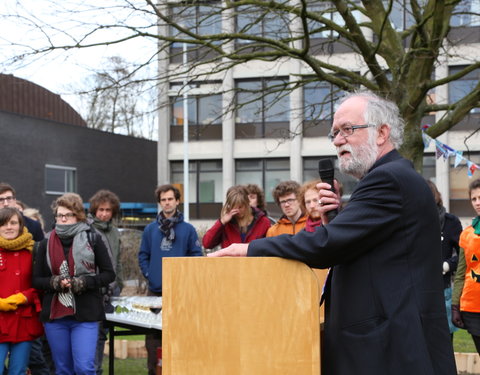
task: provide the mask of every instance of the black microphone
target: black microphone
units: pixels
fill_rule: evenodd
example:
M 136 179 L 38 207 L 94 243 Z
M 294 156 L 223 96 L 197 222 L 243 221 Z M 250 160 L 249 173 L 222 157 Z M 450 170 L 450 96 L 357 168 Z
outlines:
M 335 193 L 334 184 L 334 168 L 333 163 L 331 159 L 320 159 L 318 166 L 320 179 L 324 182 L 331 185 L 331 191 Z M 333 220 L 338 213 L 338 209 L 337 208 L 326 213 L 329 223 Z

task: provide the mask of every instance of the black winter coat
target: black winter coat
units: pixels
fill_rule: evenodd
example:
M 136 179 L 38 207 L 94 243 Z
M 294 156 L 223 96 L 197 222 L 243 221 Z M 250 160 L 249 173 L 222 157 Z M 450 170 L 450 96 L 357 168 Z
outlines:
M 326 299 L 326 314 L 322 363 L 322 375 L 403 375 L 407 374 L 438 375 L 456 375 L 455 361 L 447 323 L 441 269 L 442 265 L 439 218 L 432 194 L 423 177 L 415 171 L 411 162 L 403 159 L 395 149 L 379 159 L 364 178 L 360 180 L 347 205 L 329 224 L 317 228 L 313 233 L 302 231 L 293 236 L 285 235 L 252 241 L 248 248 L 248 256 L 277 256 L 301 261 L 314 268 L 332 267 L 325 289 Z
M 92 276 L 86 276 L 87 289 L 80 294 L 75 294 L 74 296 L 76 311 L 74 318 L 79 321 L 85 322 L 92 321 L 101 321 L 105 319 L 103 299 L 100 288 L 109 286 L 107 285 L 115 280 L 115 273 L 106 247 L 98 233 L 94 233 L 93 249 L 95 254 L 95 261 L 98 271 L 96 275 Z M 46 238 L 39 243 L 38 249 L 35 258 L 33 270 L 33 287 L 44 292 L 40 317 L 41 322 L 46 322 L 50 321 L 50 309 L 55 290 L 51 287 L 50 282 L 52 274 L 47 263 L 47 249 L 48 239 Z

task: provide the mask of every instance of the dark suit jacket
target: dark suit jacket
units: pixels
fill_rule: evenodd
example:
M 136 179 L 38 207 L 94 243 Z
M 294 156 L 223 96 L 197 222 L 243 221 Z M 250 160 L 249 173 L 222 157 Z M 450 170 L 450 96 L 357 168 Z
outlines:
M 451 270 L 443 275 L 444 288 L 452 287 L 452 277 L 456 270 L 458 265 L 459 243 L 459 238 L 462 231 L 462 226 L 458 217 L 448 213 L 445 213 L 445 220 L 442 230 L 441 228 L 442 248 L 442 259 L 448 263 Z
M 42 229 L 40 223 L 26 216 L 22 215 L 25 222 L 25 225 L 30 233 L 32 234 L 33 240 L 37 242 L 43 240 L 44 238 L 44 234 Z
M 452 345 L 449 337 L 443 293 L 442 263 L 438 214 L 431 191 L 423 179 L 414 169 L 411 163 L 400 156 L 397 151 L 392 151 L 379 160 L 358 184 L 347 205 L 330 224 L 318 227 L 314 233 L 303 231 L 293 236 L 286 235 L 253 241 L 248 247 L 248 256 L 277 256 L 301 261 L 312 267 L 321 268 L 332 267 L 326 289 L 326 315 L 322 374 L 327 375 L 456 374 Z

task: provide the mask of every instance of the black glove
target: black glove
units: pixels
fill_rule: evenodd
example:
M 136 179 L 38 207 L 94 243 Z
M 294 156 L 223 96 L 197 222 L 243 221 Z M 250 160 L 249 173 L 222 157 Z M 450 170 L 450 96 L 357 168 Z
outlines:
M 81 276 L 77 277 L 73 277 L 71 280 L 71 289 L 74 294 L 80 294 L 86 290 L 87 286 L 85 277 Z
M 459 305 L 452 305 L 451 307 L 452 315 L 451 320 L 454 325 L 459 328 L 464 328 L 464 323 L 462 319 L 459 307 Z
M 61 281 L 67 279 L 66 277 L 59 275 L 55 276 L 52 276 L 50 279 L 50 284 L 53 289 L 58 292 L 66 292 L 70 289 L 62 286 Z

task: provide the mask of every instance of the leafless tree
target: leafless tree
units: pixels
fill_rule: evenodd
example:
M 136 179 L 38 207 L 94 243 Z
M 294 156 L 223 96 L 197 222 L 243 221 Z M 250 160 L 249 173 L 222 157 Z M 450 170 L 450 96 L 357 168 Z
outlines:
M 134 73 L 130 71 L 127 62 L 119 56 L 112 56 L 101 70 L 96 72 L 86 81 L 84 90 L 80 93 L 84 103 L 83 114 L 89 127 L 110 132 L 143 137 L 152 139 L 153 133 L 152 124 L 155 116 L 151 109 L 152 105 L 149 95 L 153 90 L 146 90 L 146 82 L 142 80 L 137 80 Z
M 279 96 L 313 81 L 326 82 L 339 91 L 350 91 L 361 86 L 396 101 L 406 122 L 405 142 L 400 151 L 420 168 L 422 164 L 423 148 L 420 125 L 423 116 L 440 111 L 442 115 L 427 131 L 434 138 L 451 129 L 480 105 L 480 84 L 477 80 L 463 93 L 449 100 L 435 95 L 435 90 L 463 79 L 480 68 L 479 53 L 474 53 L 472 59 L 454 72 L 437 79 L 434 73 L 445 61 L 461 55 L 463 42 L 456 32 L 458 25 L 469 27 L 468 20 L 478 20 L 480 14 L 474 12 L 471 1 L 417 0 L 289 0 L 244 0 L 165 2 L 153 0 L 117 0 L 113 6 L 107 2 L 83 3 L 74 7 L 71 1 L 52 2 L 51 12 L 75 22 L 75 26 L 63 30 L 59 24 L 44 22 L 33 14 L 23 13 L 21 20 L 43 34 L 42 42 L 30 50 L 28 45 L 16 59 L 55 51 L 127 44 L 139 40 L 153 41 L 157 47 L 137 61 L 137 70 L 163 59 L 173 59 L 182 55 L 181 44 L 187 43 L 191 63 L 186 66 L 178 64 L 174 70 L 161 71 L 149 78 L 157 82 L 176 76 L 180 79 L 188 69 L 190 79 L 199 79 L 226 72 L 236 65 L 257 61 L 280 64 L 286 59 L 299 60 L 310 74 L 296 75 L 282 86 L 273 88 Z M 338 49 L 350 53 L 359 69 L 351 70 L 331 58 Z M 110 15 L 97 20 L 93 15 Z

